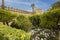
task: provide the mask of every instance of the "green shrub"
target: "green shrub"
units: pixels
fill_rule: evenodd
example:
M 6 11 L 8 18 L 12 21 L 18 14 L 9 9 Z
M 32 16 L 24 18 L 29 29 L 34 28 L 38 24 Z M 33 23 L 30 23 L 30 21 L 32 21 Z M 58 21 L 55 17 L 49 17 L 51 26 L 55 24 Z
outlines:
M 45 35 L 41 34 L 39 34 L 38 37 L 41 38 L 45 38 Z
M 60 8 L 58 9 L 59 8 L 51 10 L 50 10 L 44 13 L 41 18 L 41 24 L 40 24 L 42 28 L 46 28 L 50 29 L 53 28 L 51 29 L 58 28 L 57 24 L 58 25 L 59 22 L 60 24 Z
M 31 34 L 29 33 L 24 32 L 26 31 L 15 29 L 16 28 L 12 28 L 8 26 L 0 26 L 0 40 L 30 40 L 30 39 Z
M 3 22 L 4 25 L 6 23 L 8 26 L 8 23 L 14 19 L 17 15 L 10 12 L 11 11 L 5 10 L 0 9 L 0 22 Z
M 34 15 L 30 17 L 29 16 L 30 21 L 34 27 L 40 27 L 40 15 Z
M 4 36 L 0 31 L 0 40 L 3 40 L 4 37 L 2 36 Z
M 17 28 L 17 29 L 21 29 L 25 31 L 30 31 L 31 29 L 32 24 L 31 23 L 28 18 L 22 15 L 21 15 L 19 16 L 18 16 L 16 20 L 11 24 L 11 26 Z

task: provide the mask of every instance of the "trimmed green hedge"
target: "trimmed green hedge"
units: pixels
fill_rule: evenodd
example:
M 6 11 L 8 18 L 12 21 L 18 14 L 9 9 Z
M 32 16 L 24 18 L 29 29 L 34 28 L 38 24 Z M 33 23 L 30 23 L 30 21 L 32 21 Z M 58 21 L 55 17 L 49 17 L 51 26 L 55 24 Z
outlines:
M 29 32 L 31 30 L 32 26 L 32 24 L 28 18 L 29 17 L 25 17 L 24 15 L 19 15 L 16 19 L 16 20 L 12 22 L 11 27 L 23 30 L 27 32 Z
M 40 27 L 40 15 L 35 15 L 37 14 L 34 15 L 29 17 L 29 19 L 33 26 L 36 28 Z

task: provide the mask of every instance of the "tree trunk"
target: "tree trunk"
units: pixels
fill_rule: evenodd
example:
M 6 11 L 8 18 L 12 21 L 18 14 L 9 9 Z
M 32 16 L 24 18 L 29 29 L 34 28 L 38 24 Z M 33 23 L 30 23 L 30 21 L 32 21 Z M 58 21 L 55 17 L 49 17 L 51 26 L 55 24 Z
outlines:
M 60 17 L 59 15 L 56 23 L 57 27 L 56 25 L 56 40 L 60 40 L 60 25 L 58 25 L 60 18 Z
M 8 23 L 10 22 L 6 22 L 6 25 L 10 26 L 9 25 Z
M 5 25 L 5 22 L 3 22 L 3 25 Z
M 60 31 L 58 30 L 56 30 L 56 40 L 60 40 Z
M 59 40 L 60 40 L 60 30 L 59 32 Z

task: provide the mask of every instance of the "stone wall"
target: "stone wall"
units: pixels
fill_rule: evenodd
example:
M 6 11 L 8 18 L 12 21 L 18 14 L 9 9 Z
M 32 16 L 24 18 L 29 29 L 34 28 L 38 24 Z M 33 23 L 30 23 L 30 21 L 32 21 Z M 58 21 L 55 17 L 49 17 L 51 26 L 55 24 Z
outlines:
M 16 13 L 21 14 L 27 15 L 31 15 L 34 13 L 30 12 L 23 10 L 11 7 L 6 7 L 5 5 L 5 9 Z M 41 9 L 35 9 L 35 13 L 34 14 L 41 14 L 42 13 Z M 0 7 L 1 9 L 1 5 Z

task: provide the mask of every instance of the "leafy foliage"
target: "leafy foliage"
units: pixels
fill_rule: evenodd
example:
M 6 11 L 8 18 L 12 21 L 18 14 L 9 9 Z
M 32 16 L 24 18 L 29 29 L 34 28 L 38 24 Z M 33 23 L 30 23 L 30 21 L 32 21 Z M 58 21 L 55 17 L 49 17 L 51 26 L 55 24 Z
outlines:
M 40 15 L 34 15 L 30 17 L 29 18 L 33 26 L 38 27 L 40 27 Z
M 55 10 L 50 10 L 44 13 L 41 18 L 41 26 L 47 28 L 53 28 L 57 27 L 58 23 L 60 20 L 60 9 L 53 9 Z
M 45 38 L 45 35 L 41 34 L 40 33 L 38 37 L 41 38 Z
M 30 31 L 32 26 L 32 25 L 28 18 L 22 15 L 18 16 L 16 21 L 13 22 L 11 26 L 17 28 L 17 29 L 21 29 L 25 31 Z
M 9 11 L 0 9 L 0 22 L 6 23 L 5 22 L 7 23 L 13 20 L 16 16 L 17 15 L 13 14 Z
M 35 4 L 33 3 L 31 4 L 32 10 L 33 15 L 35 13 L 34 8 L 35 10 Z
M 8 27 L 10 26 L 6 26 L 2 25 L 4 26 L 0 26 L 0 40 L 30 40 L 30 38 L 31 34 L 29 33 L 24 32 L 26 31 L 16 29 L 14 28 Z

